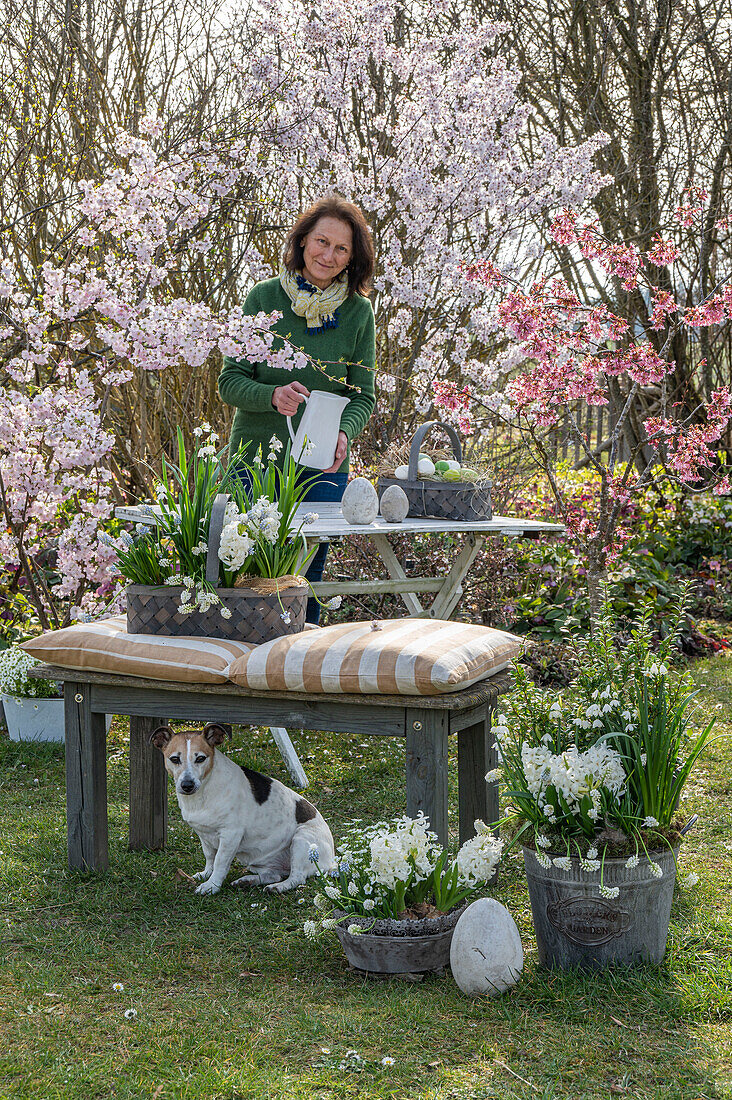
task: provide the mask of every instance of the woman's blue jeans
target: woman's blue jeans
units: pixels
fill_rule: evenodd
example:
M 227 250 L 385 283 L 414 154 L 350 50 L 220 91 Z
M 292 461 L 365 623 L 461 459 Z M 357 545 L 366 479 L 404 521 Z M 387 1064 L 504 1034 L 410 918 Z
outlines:
M 303 502 L 339 502 L 342 498 L 347 484 L 348 474 L 344 472 L 326 473 L 315 473 L 311 470 L 303 470 L 303 477 L 308 479 L 314 477 L 303 498 Z M 330 542 L 320 542 L 305 574 L 306 578 L 313 584 L 322 579 Z M 307 600 L 306 619 L 308 623 L 318 624 L 320 617 L 320 606 L 317 600 L 311 597 Z M 237 470 L 237 474 L 247 494 L 251 493 L 252 485 L 250 475 L 244 470 Z

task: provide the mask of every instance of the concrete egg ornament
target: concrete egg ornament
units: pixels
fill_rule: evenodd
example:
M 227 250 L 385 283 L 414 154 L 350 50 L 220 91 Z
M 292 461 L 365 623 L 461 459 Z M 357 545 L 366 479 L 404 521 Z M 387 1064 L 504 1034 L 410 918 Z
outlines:
M 495 996 L 505 992 L 516 984 L 523 966 L 523 951 L 517 926 L 508 910 L 494 899 L 479 899 L 470 905 L 461 916 L 455 928 L 450 951 L 450 964 L 454 979 L 463 993 L 472 996 L 488 995 Z
M 380 512 L 386 522 L 394 524 L 402 523 L 407 517 L 409 510 L 409 501 L 407 495 L 399 485 L 391 485 L 384 490 L 380 502 Z
M 367 478 L 357 477 L 348 484 L 344 493 L 341 504 L 342 513 L 345 520 L 350 524 L 355 525 L 372 523 L 377 516 L 379 504 L 377 492 L 373 485 Z

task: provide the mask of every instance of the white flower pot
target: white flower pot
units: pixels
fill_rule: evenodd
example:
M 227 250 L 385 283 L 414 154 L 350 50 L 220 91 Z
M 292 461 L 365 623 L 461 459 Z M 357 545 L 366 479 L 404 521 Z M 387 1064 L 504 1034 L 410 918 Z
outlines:
M 18 697 L 2 695 L 2 700 L 5 718 L 11 740 L 16 741 L 52 742 L 61 743 L 65 742 L 64 727 L 64 700 L 59 698 Z M 106 715 L 107 731 L 111 724 L 111 716 Z

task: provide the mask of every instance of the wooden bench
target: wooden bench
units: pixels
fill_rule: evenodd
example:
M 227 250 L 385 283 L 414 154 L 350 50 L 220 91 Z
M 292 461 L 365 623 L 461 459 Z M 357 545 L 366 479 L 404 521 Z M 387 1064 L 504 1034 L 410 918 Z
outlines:
M 151 730 L 169 720 L 222 721 L 227 723 L 397 737 L 405 739 L 406 812 L 412 816 L 422 809 L 443 846 L 448 844 L 448 738 L 456 733 L 458 741 L 458 791 L 460 843 L 474 835 L 474 820 L 496 821 L 498 814 L 497 784 L 486 784 L 485 774 L 496 766 L 490 719 L 500 695 L 511 689 L 510 676 L 506 671 L 463 691 L 435 696 L 336 695 L 248 691 L 231 684 L 218 685 L 182 684 L 39 665 L 29 675 L 64 682 L 68 867 L 101 871 L 108 867 L 106 755 L 105 714 L 130 715 L 129 847 L 136 850 L 164 848 L 167 828 L 167 779 L 161 753 L 148 743 Z

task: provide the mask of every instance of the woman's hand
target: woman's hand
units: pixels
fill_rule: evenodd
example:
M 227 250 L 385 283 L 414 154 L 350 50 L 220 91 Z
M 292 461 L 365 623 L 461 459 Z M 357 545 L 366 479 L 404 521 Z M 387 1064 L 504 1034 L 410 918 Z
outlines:
M 339 431 L 335 454 L 335 460 L 332 466 L 322 472 L 326 473 L 336 472 L 339 468 L 347 455 L 348 440 L 346 435 L 343 431 Z
M 284 386 L 276 387 L 272 396 L 272 406 L 283 415 L 288 417 L 295 414 L 300 404 L 305 398 L 310 396 L 310 391 L 301 383 L 296 380 Z

